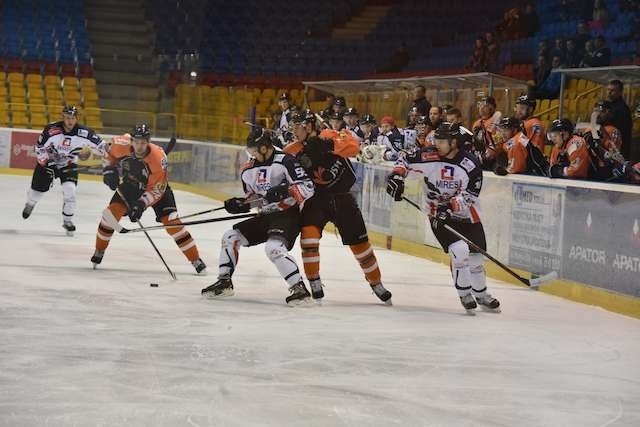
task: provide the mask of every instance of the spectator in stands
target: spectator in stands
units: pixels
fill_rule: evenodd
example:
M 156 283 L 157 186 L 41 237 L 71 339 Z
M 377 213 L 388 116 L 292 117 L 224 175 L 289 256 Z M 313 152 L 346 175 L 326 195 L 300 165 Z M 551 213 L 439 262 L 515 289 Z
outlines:
M 550 139 L 554 145 L 551 153 L 549 177 L 556 178 L 587 179 L 588 171 L 590 163 L 589 153 L 586 142 L 582 137 L 573 134 L 574 127 L 572 122 L 567 119 L 557 119 L 552 122 L 548 132 Z
M 589 24 L 590 28 L 595 31 L 600 32 L 604 30 L 608 25 L 611 17 L 604 0 L 595 0 L 593 9 L 592 20 Z
M 585 49 L 583 55 L 583 57 L 580 63 L 580 67 L 591 67 L 591 65 L 590 65 L 593 60 L 593 56 L 595 52 L 594 44 L 594 40 L 588 40 L 585 44 Z
M 452 123 L 456 123 L 460 125 L 463 125 L 462 113 L 461 112 L 458 108 L 452 108 L 447 110 L 446 115 L 446 121 Z
M 550 58 L 549 57 L 549 47 L 546 41 L 543 40 L 538 43 L 538 46 L 537 57 L 542 56 L 546 59 Z
M 485 32 L 486 52 L 486 62 L 484 71 L 496 72 L 498 67 L 499 46 L 497 38 L 493 32 Z
M 583 55 L 584 55 L 586 48 L 586 43 L 591 40 L 592 36 L 587 25 L 583 20 L 577 24 L 576 31 L 576 35 L 573 37 L 575 41 L 576 45 L 576 49 Z
M 625 159 L 630 159 L 632 151 L 632 120 L 630 110 L 623 98 L 623 83 L 619 80 L 612 80 L 608 83 L 607 90 L 607 98 L 611 103 L 611 113 L 612 115 L 611 124 L 621 131 L 622 143 L 620 150 Z
M 537 14 L 534 6 L 531 2 L 527 2 L 524 6 L 523 10 L 520 17 L 520 25 L 523 38 L 524 37 L 531 37 L 538 31 L 539 27 L 539 18 Z
M 597 36 L 593 42 L 594 49 L 593 53 L 589 59 L 585 62 L 586 66 L 591 67 L 600 67 L 609 66 L 611 61 L 611 49 L 607 46 L 605 38 L 602 36 Z
M 536 66 L 534 68 L 534 81 L 536 86 L 541 85 L 548 77 L 550 72 L 550 68 L 545 55 L 539 53 Z
M 544 154 L 545 150 L 546 134 L 544 124 L 537 118 L 532 116 L 536 106 L 536 100 L 531 96 L 527 94 L 524 94 L 518 97 L 514 110 L 515 118 L 521 122 L 525 135 L 540 152 Z
M 564 62 L 566 56 L 566 52 L 564 40 L 562 37 L 557 37 L 554 41 L 554 45 L 550 51 L 550 55 L 549 55 L 552 59 L 555 55 L 561 58 L 562 62 Z
M 559 56 L 553 56 L 551 64 L 551 69 L 549 74 L 542 84 L 537 86 L 536 92 L 538 97 L 544 99 L 552 99 L 557 97 L 559 93 L 560 89 L 561 79 L 561 74 L 552 72 L 551 71 L 563 67 L 562 61 Z
M 429 109 L 431 108 L 431 104 L 426 98 L 426 88 L 422 85 L 418 85 L 413 88 L 413 102 L 411 106 L 415 106 L 419 108 L 418 109 L 420 115 L 428 115 Z
M 566 39 L 565 62 L 565 66 L 569 68 L 575 68 L 579 67 L 582 58 L 582 54 L 578 50 L 575 41 L 572 39 Z
M 503 22 L 497 27 L 502 34 L 503 39 L 508 40 L 512 40 L 521 37 L 522 33 L 521 28 L 520 11 L 519 7 L 515 7 L 505 12 Z
M 529 139 L 525 136 L 521 130 L 521 122 L 514 117 L 503 117 L 497 126 L 503 142 L 500 145 L 500 149 L 496 159 L 496 165 L 494 171 L 497 175 L 518 174 L 522 174 L 527 172 L 527 159 L 528 155 L 527 146 Z
M 475 42 L 475 46 L 467 66 L 468 69 L 478 72 L 485 71 L 487 66 L 487 51 L 486 42 L 484 38 L 478 37 Z

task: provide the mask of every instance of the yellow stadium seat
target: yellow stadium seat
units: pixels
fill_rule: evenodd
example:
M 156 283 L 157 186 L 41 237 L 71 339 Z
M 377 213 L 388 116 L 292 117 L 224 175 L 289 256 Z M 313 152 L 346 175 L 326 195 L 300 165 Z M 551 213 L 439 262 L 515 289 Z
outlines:
M 28 94 L 29 98 L 44 98 L 45 94 L 43 89 L 40 87 L 28 87 Z
M 8 80 L 9 84 L 24 84 L 24 74 L 20 73 L 12 72 L 8 74 Z
M 87 100 L 96 101 L 98 100 L 98 96 L 97 92 L 93 91 L 83 91 L 83 96 L 86 103 Z
M 30 123 L 32 128 L 40 128 L 46 126 L 49 122 L 46 115 L 42 113 L 35 113 L 31 112 L 31 118 Z
M 39 74 L 27 74 L 26 79 L 28 85 L 41 85 L 43 80 L 41 75 Z
M 27 112 L 17 111 L 13 111 L 12 114 L 11 122 L 13 127 L 25 127 L 28 125 L 29 121 L 28 117 L 26 113 Z
M 9 124 L 9 118 L 8 111 L 4 110 L 0 110 L 0 125 L 3 126 L 8 126 Z
M 84 106 L 86 108 L 98 108 L 98 104 L 97 100 L 87 99 L 85 97 Z
M 66 88 L 70 87 L 76 89 L 78 89 L 79 85 L 79 81 L 76 77 L 68 76 L 63 78 L 62 83 L 63 87 Z
M 89 116 L 91 117 L 86 117 L 85 121 L 86 125 L 95 130 L 98 131 L 102 130 L 103 126 L 103 124 L 100 118 L 99 117 L 95 117 Z
M 29 109 L 32 114 L 46 114 L 47 109 L 45 104 L 44 106 L 44 101 L 43 99 L 42 103 L 30 103 L 29 105 Z M 31 98 L 30 101 L 32 101 Z
M 61 83 L 59 76 L 55 75 L 46 75 L 44 78 L 44 82 L 46 86 L 57 86 L 59 87 Z
M 24 87 L 22 86 L 9 86 L 9 92 L 12 99 L 15 97 L 24 99 L 26 95 L 26 91 Z
M 96 88 L 96 80 L 93 78 L 81 78 L 80 80 L 80 84 L 83 89 Z
M 7 96 L 8 92 L 6 86 L 2 85 L 0 85 L 0 97 L 4 96 L 5 97 Z
M 0 71 L 0 84 L 3 84 L 5 81 L 7 77 L 6 73 L 4 71 Z

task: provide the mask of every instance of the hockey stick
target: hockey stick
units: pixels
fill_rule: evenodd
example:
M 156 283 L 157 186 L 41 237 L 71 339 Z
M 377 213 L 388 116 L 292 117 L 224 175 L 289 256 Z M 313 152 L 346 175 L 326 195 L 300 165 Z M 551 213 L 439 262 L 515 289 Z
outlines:
M 221 207 L 215 208 L 202 211 L 191 214 L 189 214 L 175 219 L 180 220 L 197 216 L 204 214 L 221 210 L 226 208 L 223 206 Z
M 140 221 L 137 221 L 139 226 L 139 230 L 134 230 L 137 231 L 142 230 L 155 251 L 171 276 L 173 280 L 177 280 L 176 276 L 170 268 L 148 233 L 143 226 Z
M 551 281 L 557 279 L 558 275 L 556 271 L 552 271 L 536 278 L 528 279 L 521 276 L 498 260 L 491 255 L 472 241 L 447 224 L 443 227 L 467 243 L 471 247 L 492 261 L 502 269 L 527 286 L 534 288 Z M 421 211 L 419 205 L 411 200 L 403 196 L 402 199 Z
M 117 222 L 107 207 L 103 213 L 103 215 L 112 228 L 122 234 L 161 229 L 171 227 L 193 225 L 217 222 L 238 219 L 255 217 L 259 214 L 256 213 L 252 213 L 215 218 L 202 220 L 190 221 L 179 224 L 171 224 L 154 226 L 137 229 L 129 229 L 125 228 Z
M 174 148 L 177 142 L 175 137 L 171 137 L 167 146 L 168 147 L 163 148 L 165 154 L 169 154 Z

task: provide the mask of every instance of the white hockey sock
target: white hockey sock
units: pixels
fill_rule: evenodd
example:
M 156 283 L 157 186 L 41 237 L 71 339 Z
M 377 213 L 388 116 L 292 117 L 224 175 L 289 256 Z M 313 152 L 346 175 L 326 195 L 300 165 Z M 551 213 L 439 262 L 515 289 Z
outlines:
M 62 211 L 63 221 L 71 221 L 75 213 L 76 207 L 76 183 L 68 181 L 61 184 L 63 196 L 63 206 Z
M 452 276 L 454 281 L 454 285 L 459 295 L 462 296 L 469 294 L 472 288 L 471 275 L 469 267 L 469 249 L 467 244 L 460 240 L 450 245 L 448 251 L 451 259 L 452 269 Z
M 267 256 L 274 264 L 287 283 L 289 288 L 303 280 L 296 262 L 293 257 L 290 256 L 284 243 L 280 239 L 274 238 L 269 238 L 265 244 L 265 251 Z
M 33 189 L 29 189 L 27 195 L 27 204 L 32 205 L 34 205 L 38 203 L 41 199 L 45 193 L 43 192 L 37 191 Z
M 219 260 L 219 277 L 231 277 L 233 274 L 239 258 L 239 246 L 248 246 L 248 242 L 244 236 L 238 231 L 234 229 L 226 231 L 222 238 Z
M 469 267 L 471 276 L 471 280 L 472 288 L 473 292 L 476 297 L 481 297 L 485 295 L 487 290 L 486 283 L 486 276 L 484 266 L 484 255 L 477 253 L 471 253 L 469 256 Z

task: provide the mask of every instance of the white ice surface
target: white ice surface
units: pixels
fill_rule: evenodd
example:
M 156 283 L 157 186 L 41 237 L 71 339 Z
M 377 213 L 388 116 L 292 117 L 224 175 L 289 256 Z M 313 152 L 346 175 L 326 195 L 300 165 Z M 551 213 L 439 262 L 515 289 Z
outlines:
M 76 237 L 66 237 L 61 226 L 61 196 L 59 184 L 47 194 L 26 222 L 20 216 L 29 182 L 27 177 L 0 175 L 0 425 L 13 426 L 47 425 L 272 426 L 640 426 L 640 321 L 515 286 L 490 281 L 490 291 L 503 302 L 502 314 L 479 313 L 475 318 L 464 314 L 445 266 L 377 248 L 385 285 L 393 292 L 393 307 L 383 306 L 369 290 L 349 250 L 332 233 L 323 237 L 321 253 L 326 296 L 323 306 L 292 308 L 285 306 L 286 286 L 260 248 L 242 248 L 235 278 L 236 296 L 223 300 L 202 300 L 199 289 L 214 282 L 220 237 L 231 222 L 190 227 L 209 270 L 208 277 L 198 277 L 163 230 L 150 233 L 179 278 L 173 283 L 142 234 L 115 235 L 99 270 L 90 269 L 97 223 L 111 193 L 100 183 L 80 181 Z M 180 213 L 196 212 L 220 203 L 183 192 L 175 192 Z M 146 212 L 144 224 L 154 225 L 152 212 Z

